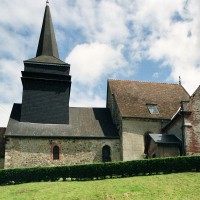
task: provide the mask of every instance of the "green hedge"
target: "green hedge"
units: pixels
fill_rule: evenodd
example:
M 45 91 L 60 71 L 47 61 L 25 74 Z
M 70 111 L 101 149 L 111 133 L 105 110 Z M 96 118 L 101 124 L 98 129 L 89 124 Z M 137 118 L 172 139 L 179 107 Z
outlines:
M 137 160 L 122 162 L 97 163 L 95 164 L 71 165 L 67 166 L 45 167 L 24 168 L 6 169 L 0 170 L 0 185 L 11 184 L 15 184 L 32 182 L 49 181 L 55 181 L 61 179 L 66 180 L 66 178 L 71 178 L 77 180 L 82 180 L 99 179 L 115 177 L 127 177 L 141 175 L 148 175 L 162 173 L 185 172 L 200 171 L 200 156 L 188 156 L 184 157 L 163 158 L 157 159 Z

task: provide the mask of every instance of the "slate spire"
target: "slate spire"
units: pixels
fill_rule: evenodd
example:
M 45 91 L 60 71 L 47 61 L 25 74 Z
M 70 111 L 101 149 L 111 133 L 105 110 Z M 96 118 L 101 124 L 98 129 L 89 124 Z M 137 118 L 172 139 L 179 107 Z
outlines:
M 36 55 L 36 57 L 41 56 L 51 56 L 55 57 L 59 59 L 59 55 L 58 51 L 57 44 L 54 31 L 51 15 L 50 10 L 50 8 L 47 2 L 46 6 L 43 21 L 42 27 L 40 35 L 39 44 L 38 42 L 38 47 Z

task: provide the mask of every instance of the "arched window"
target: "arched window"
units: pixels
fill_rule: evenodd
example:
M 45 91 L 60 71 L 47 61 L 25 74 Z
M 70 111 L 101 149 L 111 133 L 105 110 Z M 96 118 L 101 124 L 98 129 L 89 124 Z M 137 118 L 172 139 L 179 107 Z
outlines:
M 111 160 L 111 151 L 110 146 L 106 145 L 104 147 L 103 145 L 102 152 L 102 161 L 105 162 L 110 162 Z
M 59 160 L 59 157 L 60 151 L 58 146 L 54 146 L 53 149 L 53 160 Z

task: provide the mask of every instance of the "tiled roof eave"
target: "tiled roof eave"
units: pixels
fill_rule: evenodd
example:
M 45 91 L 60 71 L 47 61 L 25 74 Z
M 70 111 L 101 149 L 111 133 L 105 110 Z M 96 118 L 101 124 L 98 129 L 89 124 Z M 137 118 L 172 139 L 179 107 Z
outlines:
M 163 120 L 170 120 L 170 118 L 165 118 L 159 117 L 161 118 L 157 117 L 159 118 L 154 117 L 150 118 L 152 117 L 143 117 L 137 116 L 139 117 L 135 116 L 122 116 L 122 119 L 128 119 L 132 120 L 130 119 L 144 120 L 153 120 L 151 121 L 160 120 L 158 121 Z

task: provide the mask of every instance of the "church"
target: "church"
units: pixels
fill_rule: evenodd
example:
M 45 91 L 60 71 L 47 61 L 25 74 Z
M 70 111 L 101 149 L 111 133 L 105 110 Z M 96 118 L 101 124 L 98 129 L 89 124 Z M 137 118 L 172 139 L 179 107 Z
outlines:
M 175 84 L 121 80 L 113 80 L 109 79 L 107 82 L 107 91 L 106 108 L 95 108 L 69 107 L 71 85 L 70 64 L 66 63 L 59 59 L 59 55 L 49 5 L 47 4 L 45 10 L 42 27 L 37 50 L 36 57 L 24 61 L 24 70 L 21 78 L 23 89 L 22 100 L 21 104 L 14 104 L 5 133 L 1 130 L 0 145 L 5 147 L 0 149 L 2 168 L 12 168 L 42 166 L 62 165 L 99 162 L 122 161 L 160 157 L 200 154 L 200 88 L 197 89 L 191 97 L 180 83 Z

